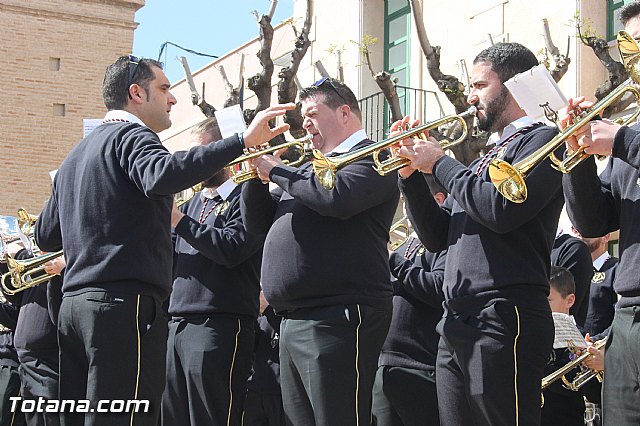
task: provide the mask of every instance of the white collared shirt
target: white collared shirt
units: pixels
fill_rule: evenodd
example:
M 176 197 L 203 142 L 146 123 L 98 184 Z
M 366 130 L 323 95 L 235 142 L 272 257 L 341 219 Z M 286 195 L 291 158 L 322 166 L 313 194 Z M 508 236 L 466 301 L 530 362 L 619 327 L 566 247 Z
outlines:
M 139 124 L 146 127 L 146 125 L 136 116 L 127 111 L 121 110 L 112 110 L 108 111 L 103 120 L 104 121 L 114 120 L 118 121 L 122 120 L 131 122 Z
M 600 269 L 604 264 L 611 256 L 608 252 L 605 252 L 593 261 L 593 265 L 596 270 L 600 272 Z
M 498 146 L 507 139 L 522 128 L 529 126 L 536 122 L 526 115 L 517 119 L 507 125 L 503 130 L 501 136 L 496 132 L 492 133 L 487 142 L 487 146 L 495 143 L 497 147 Z
M 205 198 L 210 199 L 214 199 L 218 194 L 224 201 L 228 198 L 237 185 L 232 179 L 229 179 L 215 189 L 213 188 L 204 188 L 201 192 L 201 199 L 204 200 Z
M 327 155 L 332 153 L 337 154 L 345 153 L 352 149 L 356 145 L 362 141 L 368 138 L 366 133 L 362 128 L 351 135 L 332 150 L 327 153 Z

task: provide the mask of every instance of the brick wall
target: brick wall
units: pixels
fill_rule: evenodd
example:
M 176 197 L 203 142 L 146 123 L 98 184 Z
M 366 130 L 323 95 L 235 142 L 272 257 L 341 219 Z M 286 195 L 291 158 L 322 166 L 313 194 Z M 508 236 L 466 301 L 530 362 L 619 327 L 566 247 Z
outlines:
M 82 118 L 101 118 L 106 111 L 100 94 L 105 67 L 119 56 L 132 52 L 135 11 L 145 5 L 143 0 L 0 0 L 0 26 L 3 36 L 0 42 L 0 135 L 0 214 L 15 216 L 18 207 L 24 207 L 33 214 L 38 214 L 50 193 L 49 171 L 56 169 L 70 149 L 82 139 Z

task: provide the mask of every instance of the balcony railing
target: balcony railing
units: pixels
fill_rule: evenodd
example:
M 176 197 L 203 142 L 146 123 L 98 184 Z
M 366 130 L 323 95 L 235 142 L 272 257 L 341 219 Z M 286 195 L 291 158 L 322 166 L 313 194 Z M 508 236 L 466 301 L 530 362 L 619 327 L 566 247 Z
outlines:
M 400 102 L 401 110 L 403 115 L 409 115 L 415 119 L 419 119 L 424 122 L 444 116 L 444 110 L 437 93 L 433 91 L 412 88 L 401 86 L 396 86 L 397 91 Z M 360 108 L 362 113 L 363 125 L 364 129 L 372 140 L 377 141 L 383 140 L 387 136 L 390 123 L 391 114 L 389 105 L 382 91 L 363 98 L 359 102 Z

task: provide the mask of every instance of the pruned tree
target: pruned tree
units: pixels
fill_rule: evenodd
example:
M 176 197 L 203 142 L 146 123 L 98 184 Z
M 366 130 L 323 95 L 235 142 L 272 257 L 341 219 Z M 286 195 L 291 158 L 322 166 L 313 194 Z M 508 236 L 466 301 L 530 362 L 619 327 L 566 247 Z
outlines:
M 351 41 L 357 45 L 365 64 L 366 64 L 371 75 L 382 92 L 389 105 L 391 113 L 391 120 L 396 121 L 402 119 L 402 112 L 396 88 L 391 74 L 383 70 L 378 72 L 374 70 L 371 61 L 371 47 L 378 42 L 378 38 L 368 35 L 364 35 L 361 42 Z
M 295 101 L 297 94 L 297 88 L 295 78 L 302 60 L 311 44 L 309 37 L 313 18 L 313 0 L 307 0 L 307 7 L 304 24 L 302 29 L 299 33 L 294 26 L 293 28 L 296 35 L 295 47 L 291 53 L 291 63 L 289 66 L 282 68 L 278 75 L 280 79 L 278 86 L 278 99 L 279 103 L 287 103 Z M 306 133 L 303 127 L 303 120 L 300 110 L 300 106 L 295 110 L 287 111 L 284 119 L 290 126 L 290 134 L 297 139 L 302 138 Z
M 257 106 L 254 110 L 245 109 L 245 119 L 248 123 L 252 121 L 256 113 L 265 109 L 271 104 L 271 81 L 274 69 L 274 65 L 271 56 L 271 50 L 273 39 L 273 28 L 271 24 L 272 15 L 266 14 L 258 17 L 258 13 L 254 11 L 258 22 L 259 30 L 260 48 L 257 54 L 259 60 L 262 67 L 262 71 L 247 80 L 248 88 L 256 94 L 257 100 Z M 275 12 L 274 0 L 273 0 L 271 6 L 269 14 Z
M 221 75 L 227 96 L 225 101 L 223 105 L 224 108 L 234 105 L 240 104 L 241 100 L 242 88 L 244 84 L 243 72 L 244 68 L 244 54 L 241 54 L 240 61 L 238 81 L 238 85 L 234 86 L 230 83 L 223 65 L 216 67 Z
M 588 21 L 582 20 L 578 14 L 574 17 L 577 35 L 581 42 L 586 46 L 590 47 L 596 56 L 605 68 L 608 74 L 607 78 L 601 85 L 597 87 L 594 94 L 597 100 L 601 100 L 628 78 L 629 75 L 623 64 L 613 59 L 609 53 L 609 46 L 607 41 L 603 38 L 599 36 L 592 30 Z M 618 103 L 604 110 L 603 116 L 608 117 L 618 112 L 625 110 L 635 99 L 631 94 L 626 93 Z
M 206 102 L 204 97 L 205 91 L 205 84 L 203 81 L 202 93 L 202 97 L 198 92 L 189 66 L 186 57 L 180 56 L 180 61 L 182 65 L 185 72 L 186 79 L 190 89 L 191 93 L 191 100 L 193 105 L 199 107 L 203 114 L 207 117 L 213 117 L 215 113 L 216 109 L 211 105 Z
M 548 69 L 555 82 L 558 82 L 567 72 L 571 61 L 569 55 L 570 42 L 571 38 L 567 37 L 567 47 L 566 54 L 561 54 L 559 50 L 555 45 L 552 38 L 547 19 L 545 17 L 542 21 L 543 25 L 543 34 L 545 42 L 544 60 L 542 61 Z M 549 55 L 553 62 L 553 66 L 549 59 Z
M 419 42 L 427 63 L 427 70 L 439 89 L 444 94 L 454 107 L 457 115 L 468 109 L 467 98 L 465 91 L 465 86 L 457 77 L 443 73 L 440 68 L 440 46 L 433 46 L 430 42 L 425 29 L 422 11 L 422 4 L 420 0 L 409 0 Z M 486 144 L 488 137 L 487 132 L 469 131 L 465 142 L 457 145 L 451 148 L 454 155 L 459 161 L 466 165 L 470 164 L 474 160 L 486 149 Z M 466 119 L 468 129 L 473 129 L 473 116 Z M 461 129 L 456 129 L 450 132 L 456 139 L 461 133 Z

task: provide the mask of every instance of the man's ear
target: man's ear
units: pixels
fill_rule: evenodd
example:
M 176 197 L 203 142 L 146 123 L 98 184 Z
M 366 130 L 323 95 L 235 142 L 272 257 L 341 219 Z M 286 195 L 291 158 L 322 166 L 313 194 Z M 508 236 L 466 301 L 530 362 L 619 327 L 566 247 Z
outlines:
M 129 86 L 128 92 L 130 97 L 133 102 L 138 104 L 142 103 L 145 99 L 142 94 L 145 90 L 139 85 L 134 83 Z
M 572 293 L 568 295 L 566 299 L 567 307 L 570 308 L 574 305 L 575 301 L 575 294 Z
M 342 116 L 344 120 L 348 119 L 351 115 L 351 111 L 350 107 L 346 104 L 339 106 L 339 108 Z

